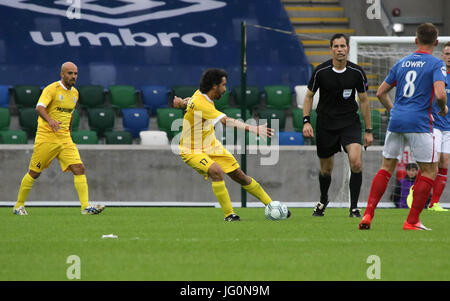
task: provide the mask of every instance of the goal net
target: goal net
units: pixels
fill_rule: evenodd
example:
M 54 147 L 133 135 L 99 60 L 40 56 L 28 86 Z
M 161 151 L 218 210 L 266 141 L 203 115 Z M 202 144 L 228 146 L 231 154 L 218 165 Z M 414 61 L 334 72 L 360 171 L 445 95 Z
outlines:
M 384 80 L 395 63 L 400 59 L 412 53 L 417 49 L 414 36 L 402 37 L 386 37 L 360 36 L 350 38 L 350 47 L 349 60 L 361 66 L 364 70 L 368 78 L 369 86 L 368 94 L 372 111 L 379 111 L 381 116 L 380 120 L 373 120 L 373 127 L 380 127 L 382 135 L 377 139 L 384 139 L 384 134 L 386 131 L 389 117 L 385 109 L 376 97 L 376 92 L 379 86 Z M 389 187 L 383 197 L 383 201 L 390 202 L 395 189 L 396 180 L 400 179 L 405 176 L 406 172 L 405 168 L 407 163 L 414 161 L 407 147 L 403 157 L 398 165 L 396 172 L 389 183 Z M 374 175 L 380 167 L 380 160 L 370 160 L 367 163 L 364 159 L 364 167 L 369 174 Z M 441 59 L 442 48 L 444 44 L 450 40 L 450 36 L 442 36 L 438 38 L 439 44 L 435 49 L 433 55 Z M 366 179 L 360 195 L 368 195 L 370 188 L 370 180 Z M 445 190 L 441 198 L 444 203 L 450 196 L 449 189 Z M 391 98 L 394 102 L 395 87 L 390 93 Z M 383 145 L 385 141 L 375 141 L 377 145 Z

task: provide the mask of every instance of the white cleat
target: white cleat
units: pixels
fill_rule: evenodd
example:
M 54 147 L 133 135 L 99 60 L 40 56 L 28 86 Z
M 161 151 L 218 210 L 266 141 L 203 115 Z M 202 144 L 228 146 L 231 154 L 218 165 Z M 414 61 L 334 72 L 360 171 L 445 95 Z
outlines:
M 80 212 L 85 215 L 91 215 L 100 214 L 105 208 L 105 206 L 103 205 L 90 205 Z
M 24 206 L 21 206 L 17 208 L 13 208 L 13 214 L 18 215 L 28 215 L 28 214 Z

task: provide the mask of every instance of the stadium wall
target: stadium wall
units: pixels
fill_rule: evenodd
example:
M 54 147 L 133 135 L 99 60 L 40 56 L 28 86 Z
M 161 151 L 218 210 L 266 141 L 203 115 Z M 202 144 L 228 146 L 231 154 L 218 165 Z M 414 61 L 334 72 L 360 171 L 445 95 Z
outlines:
M 93 145 L 79 145 L 80 154 L 85 165 L 89 188 L 89 194 L 92 201 L 134 205 L 138 203 L 144 205 L 193 205 L 219 205 L 213 195 L 210 183 L 185 164 L 178 155 L 174 154 L 168 146 L 159 147 L 136 145 L 129 146 Z M 294 206 L 310 206 L 319 199 L 319 186 L 317 180 L 319 164 L 314 146 L 280 146 L 278 154 L 272 151 L 271 156 L 279 161 L 274 165 L 261 165 L 261 160 L 269 158 L 269 155 L 255 154 L 248 155 L 247 164 L 247 173 L 259 181 L 273 199 L 285 201 Z M 74 188 L 72 172 L 62 173 L 58 161 L 54 160 L 50 167 L 44 171 L 35 183 L 29 197 L 28 205 L 45 204 L 44 202 L 54 202 L 53 205 L 69 204 L 78 205 L 78 197 Z M 2 162 L 2 171 L 0 175 L 0 205 L 10 205 L 15 202 L 22 177 L 27 171 L 32 152 L 33 145 L 0 145 L 0 162 Z M 335 167 L 329 195 L 332 207 L 348 207 L 348 201 L 348 160 L 344 153 L 338 153 L 335 158 Z M 381 147 L 371 147 L 363 153 L 363 183 L 360 200 L 360 205 L 365 207 L 373 175 L 378 171 L 381 163 Z M 233 202 L 239 205 L 241 200 L 240 186 L 226 178 L 227 186 Z M 395 180 L 391 179 L 390 185 L 381 202 L 388 206 L 394 206 L 389 197 Z M 248 195 L 249 206 L 258 204 L 256 199 Z M 444 192 L 442 199 L 445 203 L 449 196 L 448 192 Z M 241 155 L 235 155 L 239 161 Z

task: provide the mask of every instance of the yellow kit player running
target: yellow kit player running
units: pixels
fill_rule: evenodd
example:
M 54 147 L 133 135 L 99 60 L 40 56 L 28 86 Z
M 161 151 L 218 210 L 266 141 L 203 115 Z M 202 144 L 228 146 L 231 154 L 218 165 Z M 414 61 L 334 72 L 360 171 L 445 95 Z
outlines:
M 105 209 L 102 205 L 89 206 L 88 187 L 83 163 L 80 158 L 78 150 L 71 137 L 72 114 L 78 100 L 78 91 L 74 88 L 77 78 L 78 73 L 76 65 L 70 62 L 65 62 L 61 68 L 61 80 L 48 85 L 43 91 L 37 103 L 36 110 L 39 115 L 38 120 L 38 124 L 33 153 L 29 167 L 28 173 L 23 177 L 19 191 L 16 205 L 14 206 L 13 213 L 19 215 L 28 215 L 24 204 L 26 200 L 34 182 L 45 168 L 49 167 L 53 159 L 57 158 L 64 173 L 69 170 L 74 174 L 74 184 L 77 191 L 81 204 L 82 214 L 99 214 Z
M 247 124 L 226 116 L 215 108 L 214 101 L 220 99 L 226 90 L 227 74 L 225 70 L 219 69 L 207 69 L 202 76 L 199 88 L 191 98 L 182 99 L 178 97 L 174 97 L 174 106 L 180 108 L 186 108 L 183 123 L 183 128 L 180 141 L 180 155 L 184 162 L 193 168 L 207 179 L 212 178 L 212 189 L 220 204 L 225 216 L 225 221 L 239 221 L 240 217 L 236 215 L 232 207 L 230 197 L 224 182 L 224 174 L 226 174 L 251 194 L 267 206 L 272 200 L 257 181 L 245 174 L 234 157 L 216 138 L 214 132 L 214 125 L 220 121 L 223 125 L 255 133 L 265 137 L 272 137 L 275 131 L 265 125 L 255 126 Z

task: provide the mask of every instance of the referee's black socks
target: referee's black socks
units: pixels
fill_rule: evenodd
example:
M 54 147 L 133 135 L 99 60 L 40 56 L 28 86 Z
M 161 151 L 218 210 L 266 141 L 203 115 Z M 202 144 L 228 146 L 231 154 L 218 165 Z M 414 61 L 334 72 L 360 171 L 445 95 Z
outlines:
M 319 171 L 319 176 L 320 192 L 321 194 L 320 198 L 320 202 L 323 204 L 327 204 L 328 202 L 328 191 L 330 186 L 331 180 L 331 175 L 322 175 Z
M 356 173 L 355 174 L 352 170 L 349 183 L 350 193 L 350 200 L 351 202 L 350 209 L 354 209 L 357 208 L 358 204 L 358 200 L 362 183 L 362 172 Z

